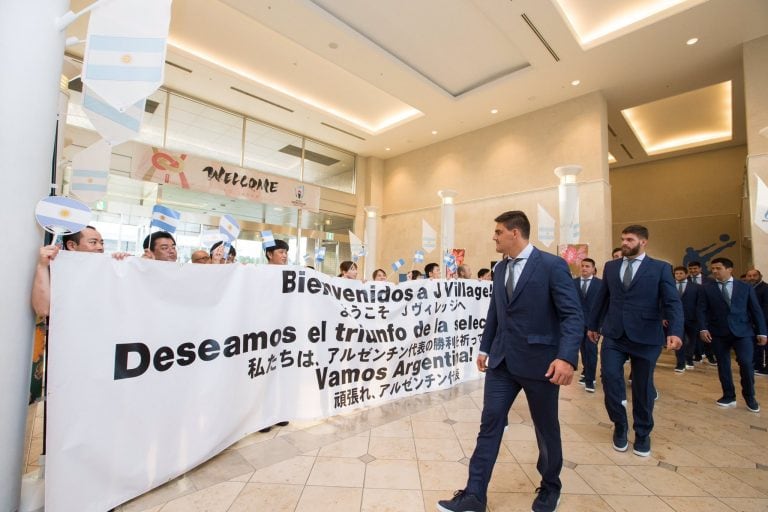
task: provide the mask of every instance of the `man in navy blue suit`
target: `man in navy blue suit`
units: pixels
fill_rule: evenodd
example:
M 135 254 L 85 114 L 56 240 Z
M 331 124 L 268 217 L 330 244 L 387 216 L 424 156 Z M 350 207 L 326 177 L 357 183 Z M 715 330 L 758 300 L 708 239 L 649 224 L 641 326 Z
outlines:
M 763 281 L 761 272 L 757 269 L 749 269 L 746 274 L 746 279 L 753 287 L 759 303 L 763 312 L 764 317 L 768 324 L 768 285 Z M 768 376 L 768 365 L 766 360 L 768 356 L 765 345 L 755 345 L 755 350 L 753 359 L 754 363 L 755 376 Z
M 711 345 L 703 342 L 700 337 L 697 337 L 694 342 L 694 362 L 702 362 L 705 357 L 710 366 L 716 366 L 716 359 L 712 349 Z M 704 276 L 702 272 L 702 264 L 698 261 L 691 261 L 687 264 L 688 274 L 688 281 L 698 285 L 703 285 L 705 282 L 712 281 L 712 278 L 708 276 Z
M 628 422 L 626 410 L 621 401 L 625 394 L 624 371 L 623 366 L 626 359 L 630 359 L 632 378 L 633 427 L 635 431 L 633 453 L 645 457 L 650 455 L 651 449 L 650 435 L 653 427 L 653 410 L 656 393 L 653 381 L 653 373 L 664 342 L 669 349 L 678 350 L 682 347 L 683 315 L 681 302 L 673 281 L 671 267 L 668 263 L 650 258 L 645 252 L 649 232 L 644 226 L 630 225 L 623 230 L 621 236 L 622 259 L 616 259 L 606 263 L 603 276 L 603 286 L 590 313 L 588 325 L 590 337 L 596 342 L 602 332 L 601 369 L 607 413 L 614 424 L 613 445 L 617 451 L 626 451 L 628 447 Z M 667 320 L 668 335 L 665 337 L 662 321 Z
M 559 386 L 570 384 L 578 361 L 578 350 L 584 327 L 582 308 L 567 265 L 563 259 L 538 250 L 529 243 L 530 223 L 523 211 L 508 211 L 497 217 L 493 240 L 497 251 L 505 256 L 494 268 L 493 293 L 476 363 L 480 372 L 486 372 L 482 417 L 476 447 L 469 464 L 469 476 L 466 488 L 455 493 L 453 499 L 439 501 L 437 509 L 443 512 L 485 512 L 487 502 L 487 489 L 502 439 L 509 410 L 521 389 L 525 392 L 536 434 L 539 451 L 537 468 L 543 477 L 532 507 L 533 512 L 554 512 L 559 502 L 562 485 L 559 476 L 563 462 L 558 410 Z
M 583 314 L 585 319 L 589 317 L 589 313 L 602 286 L 602 280 L 596 277 L 596 265 L 594 260 L 590 258 L 584 258 L 580 264 L 580 277 L 574 279 L 574 284 L 576 285 L 582 305 Z M 579 380 L 585 387 L 585 391 L 591 393 L 595 393 L 595 379 L 597 363 L 597 344 L 590 339 L 585 326 L 580 346 L 580 350 L 583 369 L 583 381 Z
M 749 411 L 757 413 L 761 410 L 755 396 L 753 365 L 753 346 L 755 334 L 757 334 L 757 343 L 762 346 L 766 344 L 766 323 L 754 290 L 750 285 L 732 278 L 733 263 L 730 259 L 719 257 L 712 260 L 710 267 L 716 281 L 705 282 L 700 298 L 698 312 L 702 341 L 711 344 L 717 358 L 718 374 L 724 395 L 715 402 L 722 407 L 736 407 L 736 396 L 731 369 L 730 350 L 735 351 L 741 379 L 742 395 Z
M 699 326 L 697 316 L 697 311 L 699 296 L 701 286 L 687 279 L 687 269 L 683 266 L 678 266 L 674 268 L 675 285 L 680 296 L 683 308 L 684 324 L 684 330 L 683 347 L 677 351 L 675 372 L 681 373 L 695 368 L 693 359 L 696 341 L 699 340 Z

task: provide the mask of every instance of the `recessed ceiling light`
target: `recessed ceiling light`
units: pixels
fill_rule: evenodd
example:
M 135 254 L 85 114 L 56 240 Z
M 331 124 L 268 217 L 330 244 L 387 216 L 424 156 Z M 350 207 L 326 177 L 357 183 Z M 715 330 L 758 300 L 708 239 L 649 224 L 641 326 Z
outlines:
M 494 109 L 496 108 L 493 109 L 489 112 L 492 114 L 496 114 L 498 113 L 498 109 Z
M 695 38 L 691 38 L 686 41 L 686 44 L 690 46 L 695 45 L 699 40 L 698 38 L 694 37 Z
M 580 85 L 580 80 L 576 79 L 576 80 L 571 81 L 571 85 L 573 86 L 577 86 Z
M 335 42 L 329 42 L 328 46 L 332 49 L 336 49 L 340 46 Z
M 438 132 L 435 130 L 434 129 L 431 133 L 434 135 L 436 135 Z
M 388 147 L 387 148 L 386 146 L 385 151 L 389 151 L 392 149 Z

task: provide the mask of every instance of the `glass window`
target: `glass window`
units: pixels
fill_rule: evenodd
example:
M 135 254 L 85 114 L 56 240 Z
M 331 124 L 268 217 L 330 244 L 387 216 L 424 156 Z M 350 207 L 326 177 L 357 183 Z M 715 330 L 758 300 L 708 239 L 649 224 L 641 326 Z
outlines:
M 244 167 L 294 179 L 300 181 L 302 140 L 300 136 L 279 130 L 270 126 L 262 124 L 252 120 L 246 120 L 244 163 Z
M 304 178 L 305 182 L 349 193 L 355 193 L 355 155 L 331 146 L 312 141 L 306 139 L 305 151 Z

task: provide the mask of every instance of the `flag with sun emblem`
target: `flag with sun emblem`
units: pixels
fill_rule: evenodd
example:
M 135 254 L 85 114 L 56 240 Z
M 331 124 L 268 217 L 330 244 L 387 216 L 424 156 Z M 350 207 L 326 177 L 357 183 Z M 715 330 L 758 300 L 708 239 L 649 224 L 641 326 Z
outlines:
M 161 205 L 154 205 L 152 212 L 152 219 L 149 227 L 156 227 L 169 233 L 173 234 L 176 230 L 180 221 L 180 213 L 165 206 Z
M 82 97 L 82 108 L 98 133 L 113 146 L 137 137 L 140 131 L 146 102 L 146 97 L 120 111 L 105 102 L 94 93 L 84 86 Z
M 238 223 L 234 217 L 228 214 L 222 216 L 220 220 L 219 228 L 219 232 L 226 237 L 226 240 L 230 243 L 238 238 L 240 231 L 240 227 Z
M 70 178 L 70 192 L 79 199 L 87 203 L 94 203 L 106 195 L 111 159 L 111 147 L 107 141 L 102 139 L 73 156 L 72 163 L 72 172 Z
M 100 5 L 90 13 L 82 76 L 83 83 L 111 106 L 121 111 L 152 94 L 163 83 L 166 48 L 171 12 L 171 0 L 111 0 Z
M 64 235 L 78 232 L 87 226 L 91 218 L 91 211 L 89 207 L 79 201 L 63 196 L 50 196 L 44 198 L 38 202 L 35 211 L 36 220 L 46 231 L 58 235 Z

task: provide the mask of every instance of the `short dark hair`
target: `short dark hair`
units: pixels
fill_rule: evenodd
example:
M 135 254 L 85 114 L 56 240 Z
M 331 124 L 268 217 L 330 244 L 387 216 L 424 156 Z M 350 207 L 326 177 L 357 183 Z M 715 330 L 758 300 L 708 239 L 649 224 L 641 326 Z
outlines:
M 69 250 L 67 246 L 67 242 L 72 241 L 75 245 L 79 245 L 79 243 L 83 235 L 83 231 L 86 229 L 91 229 L 95 230 L 96 228 L 92 226 L 88 225 L 81 230 L 81 231 L 74 233 L 67 234 L 62 237 L 62 244 L 64 250 Z
M 624 228 L 621 233 L 624 234 L 633 234 L 642 239 L 649 240 L 649 233 L 648 229 L 644 226 L 640 225 L 631 225 Z
M 414 269 L 409 272 L 410 275 L 412 280 L 418 279 L 421 275 L 421 272 L 418 270 Z
M 477 276 L 479 279 L 483 277 L 487 274 L 491 272 L 491 270 L 487 268 L 482 268 L 477 272 Z
M 163 231 L 159 231 L 150 234 L 146 236 L 144 240 L 142 245 L 145 250 L 148 249 L 153 253 L 157 240 L 162 239 L 170 239 L 174 244 L 176 243 L 174 238 L 169 232 Z
M 728 269 L 728 268 L 733 269 L 734 265 L 733 261 L 727 258 L 723 257 L 717 257 L 712 260 L 710 264 L 714 264 L 718 263 L 723 264 L 724 267 Z
M 529 239 L 530 233 L 530 221 L 524 212 L 520 211 L 508 211 L 501 214 L 493 220 L 498 223 L 503 223 L 507 230 L 518 229 L 525 240 Z
M 592 267 L 596 267 L 596 264 L 594 259 L 587 257 L 587 258 L 583 258 L 581 261 L 582 263 L 585 262 L 591 263 Z
M 275 239 L 273 246 L 267 247 L 265 249 L 265 255 L 271 255 L 275 250 L 279 249 L 283 249 L 287 251 L 290 249 L 288 243 L 283 240 L 279 239 Z
M 611 252 L 612 255 L 616 253 L 617 251 L 620 252 L 622 251 L 622 248 L 620 247 L 615 247 Z
M 378 273 L 381 272 L 385 277 L 387 276 L 386 271 L 380 268 L 377 269 L 372 272 L 372 279 L 375 279 Z
M 357 264 L 355 262 L 346 260 L 348 261 L 342 261 L 340 264 L 340 270 L 343 274 L 343 272 L 347 272 L 353 267 L 357 268 Z
M 433 271 L 435 267 L 439 267 L 439 265 L 440 264 L 432 262 L 434 263 L 429 263 L 425 266 L 425 270 L 424 271 L 426 275 L 428 275 Z
M 673 272 L 682 271 L 687 273 L 687 268 L 683 266 L 676 266 L 673 268 Z
M 215 250 L 225 242 L 221 241 L 218 241 L 211 246 L 209 253 L 211 257 L 212 257 Z M 230 245 L 229 252 L 229 257 L 233 257 L 233 259 L 237 255 L 235 247 L 232 245 Z
M 692 261 L 687 264 L 688 268 L 689 268 L 693 266 L 701 267 L 702 266 L 700 262 L 698 261 Z

